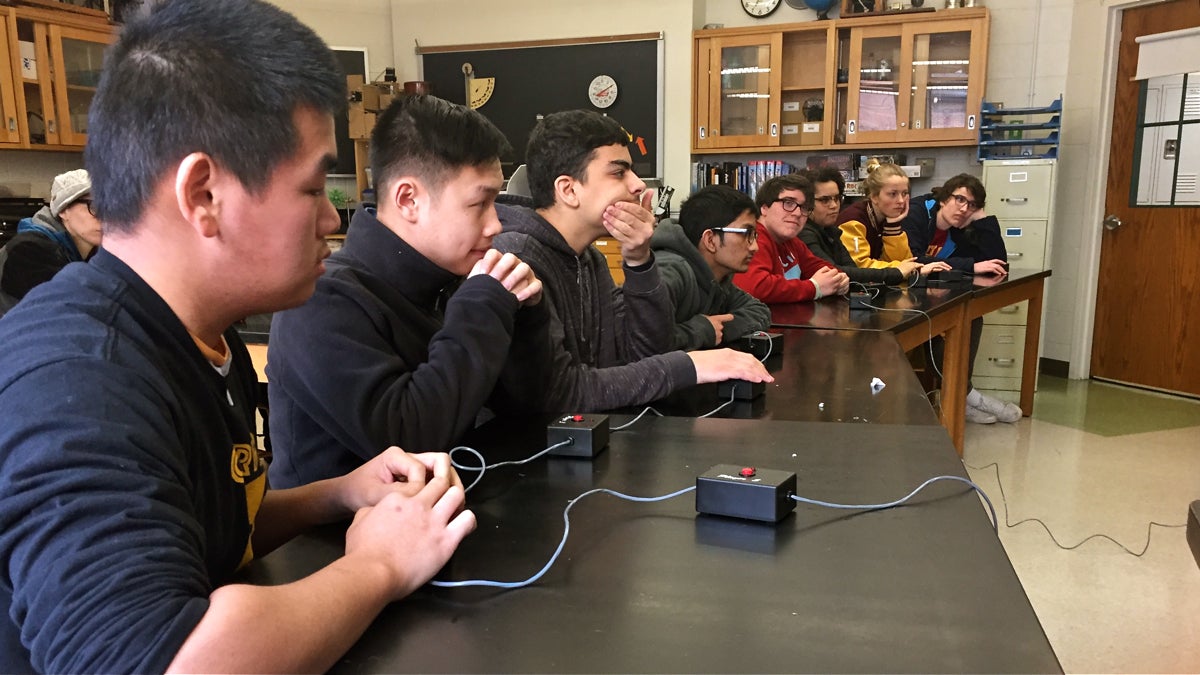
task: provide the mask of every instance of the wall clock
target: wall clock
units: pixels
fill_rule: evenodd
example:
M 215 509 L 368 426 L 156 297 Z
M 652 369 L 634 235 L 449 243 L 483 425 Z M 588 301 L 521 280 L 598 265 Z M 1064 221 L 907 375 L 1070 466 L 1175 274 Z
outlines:
M 607 75 L 598 75 L 589 83 L 588 92 L 589 99 L 594 106 L 602 109 L 607 108 L 614 104 L 618 95 L 618 85 L 612 77 Z
M 746 13 L 755 18 L 762 18 L 772 13 L 779 7 L 781 0 L 740 0 L 742 7 Z

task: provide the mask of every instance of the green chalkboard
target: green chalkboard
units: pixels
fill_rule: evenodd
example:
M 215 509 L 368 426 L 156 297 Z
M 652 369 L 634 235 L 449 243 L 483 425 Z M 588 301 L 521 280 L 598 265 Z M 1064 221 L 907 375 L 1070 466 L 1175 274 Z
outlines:
M 634 138 L 629 147 L 636 171 L 642 178 L 657 178 L 662 176 L 662 39 L 640 39 L 630 41 L 596 42 L 562 45 L 455 51 L 440 51 L 422 54 L 424 80 L 430 83 L 433 94 L 450 101 L 465 104 L 464 64 L 471 63 L 476 78 L 495 78 L 493 91 L 489 100 L 478 109 L 506 135 L 513 148 L 510 155 L 502 158 L 506 177 L 522 162 L 529 134 L 540 115 L 571 109 L 598 110 L 616 119 Z M 593 107 L 587 95 L 592 79 L 601 74 L 611 76 L 618 85 L 618 97 L 612 105 L 603 110 Z

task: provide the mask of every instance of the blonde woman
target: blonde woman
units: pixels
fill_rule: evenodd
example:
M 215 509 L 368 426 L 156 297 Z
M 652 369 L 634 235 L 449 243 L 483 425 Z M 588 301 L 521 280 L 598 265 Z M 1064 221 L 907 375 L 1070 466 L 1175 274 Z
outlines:
M 861 268 L 898 268 L 905 277 L 918 270 L 922 276 L 934 271 L 951 269 L 943 260 L 921 265 L 912 255 L 907 236 L 902 226 L 908 212 L 909 200 L 909 179 L 898 165 L 883 163 L 871 168 L 861 185 L 866 198 L 842 209 L 838 221 L 841 232 L 841 241 L 856 265 Z

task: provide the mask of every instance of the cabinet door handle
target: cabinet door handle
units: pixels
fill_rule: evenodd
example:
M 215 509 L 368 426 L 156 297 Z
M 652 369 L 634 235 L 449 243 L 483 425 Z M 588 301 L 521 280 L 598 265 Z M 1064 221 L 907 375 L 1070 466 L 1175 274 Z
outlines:
M 993 362 L 996 366 L 1011 366 L 1015 364 L 1015 359 L 1011 358 L 990 358 L 989 360 Z
M 770 132 L 771 137 L 778 137 L 778 127 L 777 123 L 771 123 L 770 126 L 771 134 Z
M 967 119 L 967 130 L 974 130 L 976 125 L 976 115 L 969 115 Z
M 1001 201 L 1012 204 L 1021 204 L 1028 203 L 1029 199 L 1026 197 L 1005 197 Z
M 705 139 L 706 137 L 706 129 L 704 126 L 700 126 L 699 129 L 699 138 L 701 139 Z
M 1014 314 L 1018 312 L 1021 306 L 1017 305 L 1011 305 L 997 310 L 998 312 L 1008 314 Z
M 853 136 L 856 132 L 856 120 L 848 120 L 848 134 Z
M 8 127 L 9 131 L 17 131 L 16 124 L 16 117 L 8 117 Z
M 46 120 L 46 125 L 47 131 L 50 133 L 57 133 L 56 125 L 56 121 L 52 118 Z
M 1008 251 L 1008 257 L 1013 258 L 1023 258 L 1023 253 L 1019 251 Z

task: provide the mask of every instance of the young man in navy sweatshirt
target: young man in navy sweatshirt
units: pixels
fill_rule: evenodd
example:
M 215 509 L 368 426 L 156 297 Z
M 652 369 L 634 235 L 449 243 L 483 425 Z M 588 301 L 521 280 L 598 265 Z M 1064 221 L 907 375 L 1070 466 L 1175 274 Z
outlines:
M 399 100 L 380 116 L 372 136 L 371 153 L 379 210 L 360 209 L 353 219 L 343 248 L 332 256 L 312 298 L 305 305 L 273 316 L 268 368 L 273 454 L 271 485 L 288 487 L 345 474 L 394 444 L 411 451 L 446 450 L 471 428 L 486 403 L 496 412 L 518 411 L 534 405 L 544 394 L 550 361 L 546 309 L 541 303 L 541 284 L 526 263 L 491 248 L 492 238 L 501 231 L 494 204 L 503 182 L 499 157 L 509 146 L 500 131 L 477 111 L 426 95 Z M 501 372 L 510 356 L 528 365 L 522 372 Z
M 345 86 L 330 49 L 291 16 L 259 0 L 165 0 L 128 24 L 108 52 L 91 111 L 85 163 L 92 179 L 93 206 L 104 227 L 104 248 L 86 265 L 72 265 L 30 293 L 0 324 L 5 353 L 0 371 L 0 559 L 0 672 L 306 672 L 327 670 L 355 642 L 382 607 L 421 586 L 440 569 L 475 522 L 447 455 L 411 455 L 395 448 L 348 476 L 289 490 L 269 490 L 254 432 L 254 367 L 231 324 L 245 316 L 299 305 L 312 293 L 339 218 L 325 194 L 325 177 L 336 155 L 333 115 L 345 107 Z M 236 582 L 236 570 L 312 525 L 351 518 L 343 557 L 294 583 L 265 587 Z

